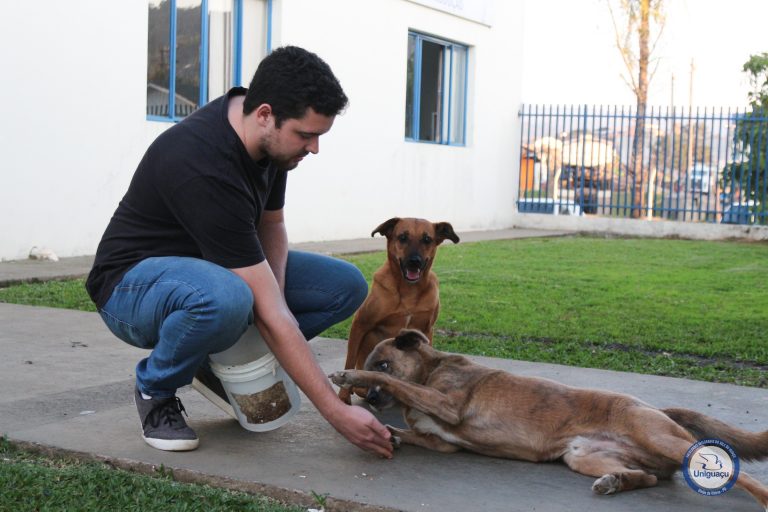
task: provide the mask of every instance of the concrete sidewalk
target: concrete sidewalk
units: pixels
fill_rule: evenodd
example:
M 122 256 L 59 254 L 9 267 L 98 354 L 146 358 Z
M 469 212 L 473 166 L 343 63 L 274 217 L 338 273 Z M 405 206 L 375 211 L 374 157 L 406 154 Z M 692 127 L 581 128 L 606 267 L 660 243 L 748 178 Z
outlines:
M 132 398 L 135 363 L 147 353 L 119 341 L 106 330 L 97 314 L 56 309 L 0 304 L 0 345 L 4 353 L 0 361 L 0 433 L 10 439 L 111 462 L 115 465 L 146 470 L 162 465 L 180 480 L 202 482 L 259 492 L 308 507 L 314 503 L 310 493 L 327 494 L 333 510 L 476 511 L 626 511 L 647 510 L 677 512 L 724 506 L 731 512 L 761 510 L 748 494 L 736 489 L 719 498 L 706 498 L 691 491 L 680 475 L 658 487 L 606 497 L 593 495 L 590 489 L 593 479 L 576 474 L 560 464 L 535 464 L 492 458 L 469 453 L 441 454 L 410 446 L 400 449 L 393 460 L 380 460 L 353 447 L 330 427 L 307 400 L 290 424 L 270 433 L 249 433 L 188 387 L 178 393 L 190 415 L 189 422 L 201 438 L 200 448 L 192 453 L 159 452 L 143 443 Z M 521 374 L 550 378 L 571 385 L 601 388 L 630 393 L 660 407 L 681 406 L 695 409 L 754 432 L 768 428 L 768 390 L 661 377 L 478 357 L 483 364 Z M 345 341 L 317 338 L 311 344 L 323 369 L 328 373 L 343 368 Z M 768 482 L 768 463 L 741 465 L 763 482 Z M 393 410 L 381 417 L 386 423 L 402 423 Z

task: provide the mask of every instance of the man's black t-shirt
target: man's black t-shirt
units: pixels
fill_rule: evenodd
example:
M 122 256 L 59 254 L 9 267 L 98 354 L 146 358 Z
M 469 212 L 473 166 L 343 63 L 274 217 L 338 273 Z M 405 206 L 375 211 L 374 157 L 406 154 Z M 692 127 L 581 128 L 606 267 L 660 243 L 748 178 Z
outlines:
M 150 145 L 136 171 L 126 194 L 119 204 L 100 242 L 93 267 L 86 284 L 89 295 L 100 309 L 107 302 L 114 288 L 128 270 L 145 258 L 161 256 L 186 256 L 205 259 L 227 268 L 245 267 L 264 261 L 265 257 L 256 232 L 263 210 L 277 210 L 283 208 L 287 175 L 268 160 L 254 162 L 227 118 L 229 98 L 246 93 L 244 88 L 233 88 L 228 94 L 209 103 L 163 133 Z

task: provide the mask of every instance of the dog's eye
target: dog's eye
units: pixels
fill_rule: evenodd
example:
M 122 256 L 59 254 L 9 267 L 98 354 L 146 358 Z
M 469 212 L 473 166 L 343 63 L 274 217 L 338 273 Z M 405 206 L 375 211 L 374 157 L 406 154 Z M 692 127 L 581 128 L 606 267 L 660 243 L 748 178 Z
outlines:
M 430 244 L 434 241 L 433 240 L 430 236 L 426 235 L 425 234 L 421 241 L 425 244 Z
M 379 371 L 385 371 L 389 369 L 389 362 L 387 361 L 382 361 L 377 364 Z
M 401 233 L 397 238 L 400 242 L 404 243 L 408 241 L 408 235 L 404 233 Z

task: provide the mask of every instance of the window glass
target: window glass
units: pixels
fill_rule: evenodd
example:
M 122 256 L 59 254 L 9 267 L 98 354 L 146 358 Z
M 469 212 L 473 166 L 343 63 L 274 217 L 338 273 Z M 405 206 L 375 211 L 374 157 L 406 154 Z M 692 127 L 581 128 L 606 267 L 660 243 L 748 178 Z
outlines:
M 261 60 L 269 53 L 270 45 L 271 12 L 269 6 L 273 0 L 244 0 L 242 4 L 242 14 L 243 20 L 240 37 L 242 42 L 241 47 L 241 64 L 240 83 L 232 84 L 248 86 L 257 67 Z
M 182 117 L 188 115 L 197 108 L 200 97 L 200 58 L 201 36 L 201 0 L 176 0 L 177 11 L 175 97 L 175 117 Z
M 233 71 L 233 0 L 209 0 L 209 26 L 208 91 L 207 102 L 224 94 L 232 87 Z
M 467 56 L 467 48 L 455 44 L 452 48 L 452 54 L 450 106 L 449 142 L 455 144 L 463 144 L 465 140 L 465 120 L 466 98 Z
M 419 140 L 440 142 L 442 86 L 443 55 L 444 49 L 441 45 L 424 40 L 422 46 L 419 123 L 420 129 Z
M 155 116 L 168 116 L 169 101 L 168 96 L 169 92 L 168 88 L 170 72 L 170 2 L 166 0 L 160 1 L 149 1 L 148 20 L 148 50 L 147 73 L 147 114 Z
M 271 0 L 148 0 L 147 116 L 157 119 L 177 120 L 188 115 L 205 103 L 224 94 L 234 85 L 243 85 L 243 68 L 249 73 L 246 80 L 254 73 L 256 64 L 267 54 L 271 24 Z M 249 66 L 241 65 L 245 59 Z M 207 12 L 203 13 L 203 5 Z
M 406 138 L 413 138 L 414 104 L 414 91 L 415 61 L 416 39 L 414 34 L 409 34 L 408 40 L 407 61 L 407 74 L 406 97 L 405 128 L 405 134 Z

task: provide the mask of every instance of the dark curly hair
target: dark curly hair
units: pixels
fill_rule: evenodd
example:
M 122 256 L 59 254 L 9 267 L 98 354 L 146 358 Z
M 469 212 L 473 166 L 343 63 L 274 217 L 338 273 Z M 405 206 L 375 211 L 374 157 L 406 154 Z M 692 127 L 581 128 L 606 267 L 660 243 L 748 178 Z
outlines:
M 315 54 L 296 46 L 285 46 L 276 49 L 261 61 L 248 88 L 243 105 L 243 112 L 247 115 L 263 103 L 270 104 L 278 129 L 284 120 L 302 118 L 309 106 L 317 113 L 327 116 L 336 116 L 347 106 L 348 99 L 327 63 Z

